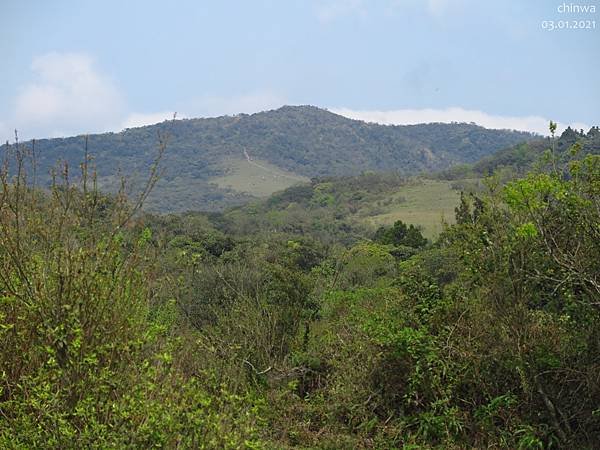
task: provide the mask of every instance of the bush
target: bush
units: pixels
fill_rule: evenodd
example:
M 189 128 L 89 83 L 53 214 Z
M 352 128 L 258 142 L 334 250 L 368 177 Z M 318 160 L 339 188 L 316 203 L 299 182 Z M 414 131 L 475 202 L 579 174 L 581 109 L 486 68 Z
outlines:
M 67 165 L 60 180 L 54 183 L 47 195 L 31 188 L 23 170 L 23 153 L 17 148 L 17 178 L 9 181 L 7 170 L 0 173 L 0 333 L 3 344 L 0 355 L 0 446 L 4 448 L 84 448 L 177 446 L 207 448 L 236 448 L 256 445 L 260 401 L 250 396 L 239 397 L 228 393 L 209 372 L 198 372 L 193 376 L 180 369 L 181 341 L 171 335 L 172 316 L 166 303 L 161 310 L 151 310 L 152 266 L 151 232 L 146 228 L 138 235 L 131 223 L 137 209 L 130 207 L 123 193 L 111 198 L 103 197 L 94 189 L 88 189 L 87 161 L 84 165 L 81 189 L 71 183 Z

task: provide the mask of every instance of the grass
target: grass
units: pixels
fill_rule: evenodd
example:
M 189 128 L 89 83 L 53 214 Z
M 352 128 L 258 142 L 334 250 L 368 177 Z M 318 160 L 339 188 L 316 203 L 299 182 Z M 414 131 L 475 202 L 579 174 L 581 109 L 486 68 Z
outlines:
M 376 198 L 364 203 L 354 215 L 355 219 L 376 227 L 383 225 L 390 225 L 399 220 L 422 227 L 423 235 L 431 240 L 443 230 L 443 222 L 454 223 L 454 209 L 459 203 L 460 193 L 452 188 L 450 182 L 416 178 L 392 192 L 376 194 Z M 249 160 L 240 158 L 227 161 L 227 175 L 209 180 L 222 188 L 226 188 L 260 197 L 265 197 L 298 183 L 308 181 L 308 179 L 283 170 L 267 162 L 259 160 Z
M 308 178 L 302 177 L 290 172 L 281 169 L 265 161 L 258 160 L 232 159 L 227 162 L 227 175 L 209 180 L 222 188 L 229 188 L 239 192 L 247 193 L 259 197 L 266 197 L 275 192 L 282 190 L 300 182 L 308 182 Z
M 454 209 L 458 204 L 461 193 L 452 189 L 449 182 L 435 180 L 417 179 L 400 188 L 387 199 L 375 210 L 375 214 L 368 214 L 368 211 L 359 211 L 359 215 L 366 216 L 361 219 L 375 226 L 390 225 L 399 220 L 409 224 L 420 225 L 423 229 L 423 235 L 430 239 L 438 235 L 443 229 L 442 222 L 454 223 Z

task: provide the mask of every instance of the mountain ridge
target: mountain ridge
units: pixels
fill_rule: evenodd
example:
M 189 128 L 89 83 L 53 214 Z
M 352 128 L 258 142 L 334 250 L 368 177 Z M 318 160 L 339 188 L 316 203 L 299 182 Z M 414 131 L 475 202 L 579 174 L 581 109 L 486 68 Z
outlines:
M 274 110 L 221 117 L 171 120 L 116 132 L 88 135 L 88 152 L 94 155 L 100 186 L 111 191 L 119 184 L 114 174 L 120 169 L 135 187 L 147 172 L 156 155 L 159 134 L 168 135 L 168 147 L 161 163 L 166 172 L 148 201 L 149 209 L 157 211 L 216 210 L 227 206 L 244 203 L 251 198 L 292 185 L 294 177 L 340 176 L 357 174 L 367 171 L 397 171 L 403 174 L 413 174 L 446 168 L 455 164 L 472 163 L 499 150 L 537 137 L 531 133 L 505 130 L 490 130 L 474 124 L 457 123 L 447 124 L 438 123 L 415 125 L 381 125 L 348 118 L 311 105 L 293 106 L 288 105 Z M 67 161 L 71 167 L 78 167 L 84 157 L 83 136 L 35 140 L 37 162 L 42 183 L 49 183 L 49 170 L 60 161 Z M 267 167 L 263 173 L 256 167 L 249 170 L 246 154 L 256 162 L 255 166 Z

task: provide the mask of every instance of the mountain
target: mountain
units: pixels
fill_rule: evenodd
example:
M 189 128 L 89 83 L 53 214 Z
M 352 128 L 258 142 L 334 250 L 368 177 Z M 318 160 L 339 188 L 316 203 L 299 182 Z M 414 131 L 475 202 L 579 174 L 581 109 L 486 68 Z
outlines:
M 477 162 L 474 166 L 475 171 L 483 175 L 489 174 L 499 167 L 510 167 L 516 171 L 519 175 L 526 173 L 531 167 L 542 155 L 546 151 L 552 148 L 553 144 L 551 138 L 545 138 L 523 143 L 504 149 Z M 554 143 L 554 151 L 557 158 L 561 163 L 570 158 L 569 152 L 575 143 L 579 143 L 580 147 L 580 156 L 591 154 L 600 154 L 600 129 L 597 127 L 592 127 L 587 134 L 583 130 L 579 131 L 573 130 L 569 126 Z
M 485 157 L 473 164 L 458 166 L 440 172 L 440 178 L 447 179 L 475 178 L 487 176 L 501 169 L 505 172 L 504 176 L 520 177 L 532 169 L 535 164 L 542 161 L 543 156 L 547 151 L 550 155 L 554 150 L 556 162 L 564 166 L 573 156 L 570 151 L 577 142 L 579 148 L 577 158 L 590 154 L 600 154 L 600 130 L 599 126 L 594 126 L 586 134 L 584 130 L 576 131 L 569 127 L 553 141 L 550 137 L 536 139 L 514 145 L 501 150 L 491 155 Z
M 404 126 L 385 126 L 350 119 L 313 106 L 285 106 L 279 109 L 254 114 L 170 121 L 120 132 L 89 135 L 88 150 L 93 157 L 102 189 L 114 190 L 120 181 L 115 174 L 119 170 L 133 186 L 139 185 L 157 154 L 158 134 L 168 137 L 168 148 L 160 164 L 165 173 L 147 202 L 148 208 L 155 211 L 216 210 L 232 205 L 246 203 L 249 199 L 267 195 L 312 177 L 350 175 L 370 171 L 397 171 L 401 174 L 410 174 L 446 168 L 455 164 L 472 163 L 501 149 L 536 138 L 530 133 L 505 130 L 491 130 L 472 124 L 459 123 L 445 124 L 439 123 Z M 67 161 L 72 168 L 78 167 L 84 158 L 84 136 L 39 140 L 35 142 L 37 172 L 42 183 L 50 182 L 50 169 L 60 161 Z M 0 156 L 7 151 L 5 146 L 0 149 Z

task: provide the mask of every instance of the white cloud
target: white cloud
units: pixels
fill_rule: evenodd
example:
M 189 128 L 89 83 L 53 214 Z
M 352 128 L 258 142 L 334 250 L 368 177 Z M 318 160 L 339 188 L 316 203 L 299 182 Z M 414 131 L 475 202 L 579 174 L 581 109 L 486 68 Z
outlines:
M 346 108 L 335 108 L 330 111 L 351 118 L 371 122 L 390 125 L 402 125 L 438 122 L 446 123 L 455 122 L 473 122 L 487 128 L 529 131 L 545 135 L 549 134 L 548 127 L 550 119 L 539 116 L 507 116 L 493 115 L 477 110 L 468 110 L 457 107 L 442 109 L 407 109 L 383 111 L 379 110 L 354 110 Z M 558 122 L 558 128 L 559 132 L 570 126 L 576 129 L 590 129 L 587 125 L 580 123 L 571 123 L 567 124 Z
M 193 113 L 198 116 L 211 117 L 222 115 L 231 115 L 241 113 L 253 113 L 277 108 L 286 103 L 285 97 L 273 91 L 254 91 L 242 95 L 225 97 L 221 96 L 206 95 L 194 101 L 191 107 L 186 107 L 186 110 L 195 112 Z
M 171 111 L 162 111 L 164 112 L 150 113 L 132 113 L 128 115 L 122 123 L 120 127 L 121 129 L 139 127 L 150 125 L 173 119 L 175 112 Z M 176 118 L 181 119 L 187 117 L 183 114 L 177 112 Z
M 233 115 L 241 113 L 253 113 L 278 108 L 286 103 L 285 97 L 271 91 L 255 91 L 235 96 L 226 96 L 204 95 L 184 105 L 185 109 L 194 113 L 191 115 L 187 114 L 177 113 L 177 119 L 192 117 L 215 117 L 225 115 Z M 149 125 L 172 119 L 174 111 L 163 111 L 154 113 L 130 113 L 121 123 L 120 129 L 138 127 Z
M 54 136 L 66 133 L 71 134 L 86 131 L 103 131 L 111 129 L 119 122 L 119 117 L 123 110 L 123 103 L 120 93 L 111 81 L 96 70 L 93 59 L 89 55 L 82 53 L 60 53 L 52 52 L 34 59 L 31 68 L 35 75 L 35 81 L 25 86 L 18 95 L 15 101 L 15 112 L 13 120 L 17 128 L 23 130 L 27 135 Z
M 31 67 L 35 79 L 21 89 L 14 102 L 14 114 L 4 123 L 0 123 L 0 138 L 13 140 L 12 128 L 17 128 L 22 139 L 28 139 L 32 137 L 58 137 L 86 133 L 110 131 L 119 131 L 125 128 L 137 127 L 156 123 L 173 118 L 173 112 L 166 111 L 153 113 L 127 113 L 123 97 L 113 82 L 96 68 L 92 57 L 84 53 L 62 53 L 52 52 L 33 59 Z M 6 123 L 12 124 L 10 129 Z M 182 114 L 177 115 L 182 118 Z
M 87 133 L 114 131 L 158 123 L 173 118 L 173 111 L 164 110 L 157 112 L 131 112 L 125 102 L 124 97 L 113 82 L 97 68 L 92 57 L 84 53 L 62 53 L 52 52 L 33 59 L 31 66 L 33 81 L 21 87 L 13 102 L 13 113 L 0 121 L 0 142 L 14 139 L 14 128 L 18 129 L 21 140 L 33 138 L 59 137 Z M 266 90 L 258 90 L 235 96 L 222 96 L 206 95 L 186 103 L 183 107 L 196 116 L 213 116 L 242 113 L 251 113 L 276 108 L 285 103 L 284 97 L 272 91 Z M 177 118 L 183 118 L 188 116 L 178 112 Z

